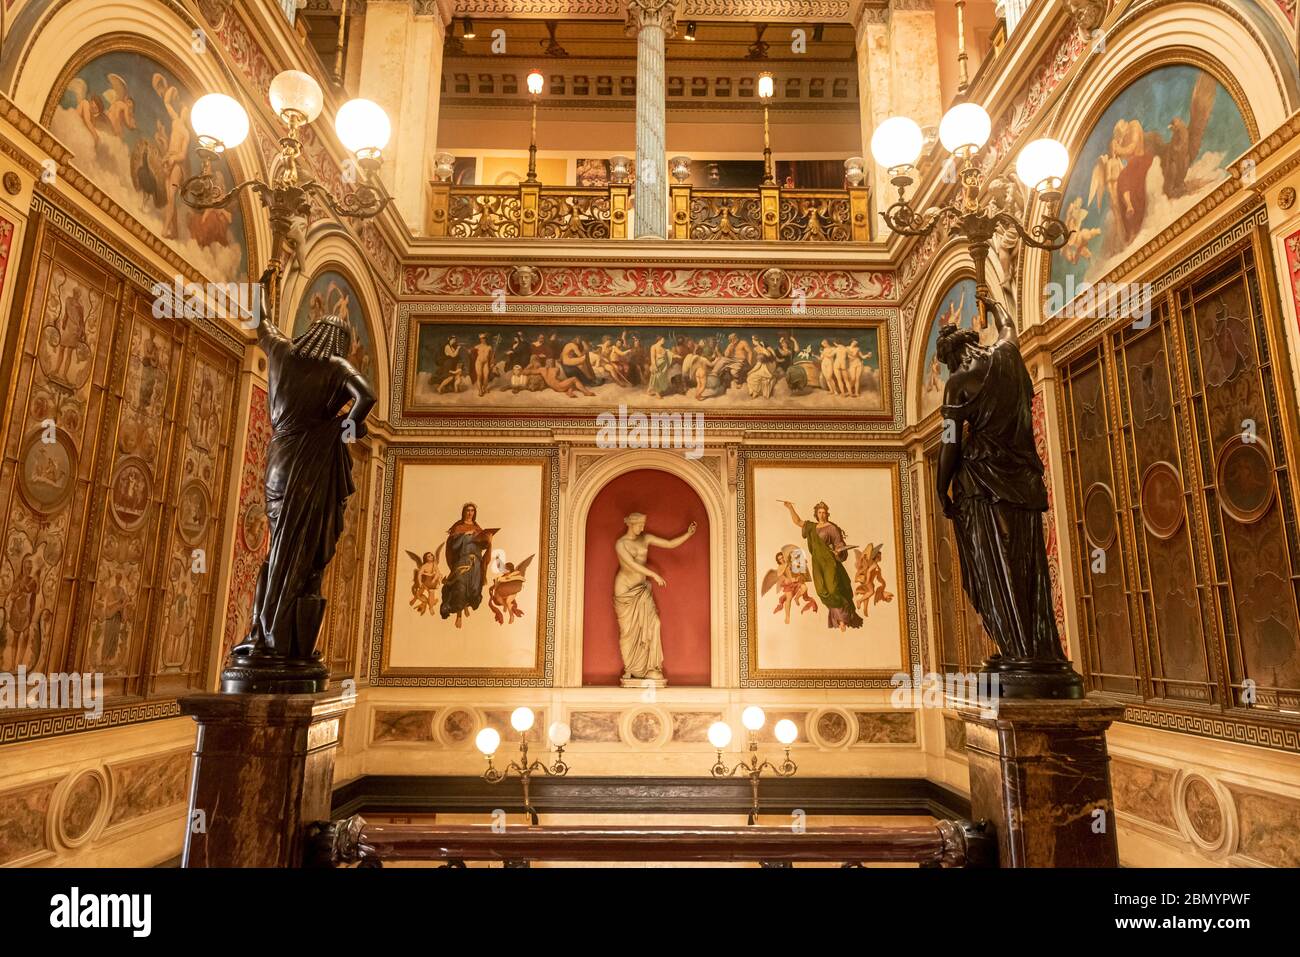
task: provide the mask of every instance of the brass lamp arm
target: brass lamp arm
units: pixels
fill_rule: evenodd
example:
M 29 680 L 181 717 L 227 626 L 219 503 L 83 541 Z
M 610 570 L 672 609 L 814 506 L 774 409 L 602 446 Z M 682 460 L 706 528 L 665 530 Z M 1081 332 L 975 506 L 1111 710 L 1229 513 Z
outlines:
M 230 204 L 240 192 L 250 188 L 259 191 L 266 187 L 256 179 L 248 179 L 236 185 L 223 194 L 214 195 L 215 178 L 209 173 L 200 173 L 186 179 L 178 188 L 182 200 L 191 207 L 197 209 L 208 209 L 224 207 Z
M 1045 218 L 1028 230 L 1022 225 L 1018 219 L 1007 212 L 1000 212 L 993 218 L 1000 225 L 1014 229 L 1024 243 L 1033 247 L 1049 251 L 1054 251 L 1062 248 L 1073 234 L 1075 230 L 1068 229 L 1063 221 L 1058 218 L 1051 216 Z
M 945 218 L 962 215 L 955 204 L 947 204 L 927 214 L 919 214 L 905 201 L 900 199 L 880 214 L 886 224 L 893 232 L 909 236 L 924 236 L 931 232 Z
M 394 200 L 392 196 L 382 194 L 380 190 L 364 182 L 341 200 L 337 200 L 324 186 L 314 180 L 305 184 L 302 188 L 311 191 L 318 196 L 337 218 L 368 219 L 378 215 Z

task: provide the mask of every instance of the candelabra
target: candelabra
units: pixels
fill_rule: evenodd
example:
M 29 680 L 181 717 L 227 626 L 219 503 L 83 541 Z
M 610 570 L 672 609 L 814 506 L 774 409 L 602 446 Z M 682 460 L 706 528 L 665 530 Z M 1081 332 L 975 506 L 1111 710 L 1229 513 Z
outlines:
M 337 216 L 358 219 L 374 218 L 391 202 L 374 177 L 382 163 L 382 151 L 391 136 L 391 123 L 381 107 L 369 100 L 353 99 L 342 105 L 335 118 L 335 128 L 341 142 L 353 153 L 356 171 L 345 171 L 344 181 L 354 183 L 354 189 L 338 199 L 317 181 L 303 176 L 298 160 L 302 152 L 301 129 L 316 120 L 323 108 L 323 94 L 316 80 L 304 72 L 289 70 L 276 75 L 268 87 L 270 105 L 287 130 L 279 141 L 279 151 L 270 166 L 269 183 L 252 177 L 224 190 L 224 179 L 215 172 L 216 163 L 225 152 L 243 143 L 249 131 L 249 117 L 241 105 L 226 94 L 210 93 L 198 98 L 191 111 L 191 122 L 197 138 L 197 151 L 202 163 L 201 172 L 187 179 L 180 187 L 180 197 L 190 207 L 201 210 L 228 206 L 243 190 L 255 192 L 268 212 L 271 228 L 270 265 L 278 270 L 286 241 L 296 220 L 309 217 L 311 196 L 316 196 Z
M 991 132 L 991 118 L 981 106 L 972 102 L 958 102 L 942 117 L 938 132 L 941 143 L 951 155 L 960 189 L 955 201 L 919 213 L 904 197 L 925 140 L 919 124 L 907 117 L 895 116 L 883 121 L 873 134 L 870 147 L 877 163 L 886 169 L 899 198 L 881 214 L 890 229 L 902 235 L 923 236 L 945 221 L 966 238 L 976 275 L 977 297 L 982 304 L 988 300 L 986 265 L 991 243 L 999 228 L 1012 230 L 1025 244 L 1051 252 L 1064 246 L 1073 232 L 1055 213 L 1069 159 L 1065 146 L 1054 139 L 1044 138 L 1029 142 L 1019 154 L 1015 166 L 1016 176 L 1044 206 L 1043 219 L 1031 226 L 1023 225 L 1018 217 L 984 196 L 984 174 L 974 158 L 987 142 Z M 959 95 L 966 91 L 966 59 L 961 0 L 957 2 Z
M 513 774 L 520 778 L 523 792 L 524 806 L 532 825 L 538 825 L 538 815 L 531 802 L 531 777 L 539 771 L 549 777 L 561 777 L 567 775 L 569 768 L 564 761 L 564 749 L 570 739 L 570 727 L 562 722 L 553 722 L 547 732 L 556 752 L 556 759 L 549 768 L 542 760 L 529 761 L 527 733 L 533 726 L 536 714 L 528 707 L 519 707 L 511 714 L 511 726 L 520 733 L 519 760 L 513 761 L 504 769 L 499 770 L 493 764 L 493 756 L 500 744 L 500 734 L 493 728 L 483 728 L 476 737 L 476 746 L 486 757 L 488 765 L 482 776 L 485 781 L 494 784 L 500 783 Z
M 537 112 L 538 98 L 543 89 L 544 77 L 540 71 L 534 70 L 527 75 L 526 82 L 531 101 L 531 122 L 528 173 L 523 182 L 530 185 L 535 185 L 540 182 L 537 175 L 536 165 L 537 143 Z
M 764 72 L 759 75 L 757 89 L 758 95 L 763 104 L 764 116 L 764 178 L 761 185 L 772 186 L 776 183 L 770 143 L 769 105 L 774 93 L 774 78 L 772 73 Z
M 759 780 L 766 770 L 780 777 L 791 777 L 799 770 L 790 756 L 790 747 L 797 737 L 797 728 L 793 721 L 785 718 L 777 722 L 774 729 L 777 739 L 784 746 L 785 758 L 778 766 L 764 760 L 760 761 L 756 733 L 765 725 L 766 717 L 762 707 L 750 706 L 742 712 L 742 723 L 749 733 L 748 756 L 729 769 L 723 759 L 723 751 L 732 741 L 732 729 L 724 722 L 716 722 L 709 728 L 708 739 L 717 751 L 716 759 L 711 771 L 712 777 L 721 778 L 743 775 L 749 778 L 751 787 L 752 801 L 747 820 L 748 825 L 756 825 L 759 811 Z

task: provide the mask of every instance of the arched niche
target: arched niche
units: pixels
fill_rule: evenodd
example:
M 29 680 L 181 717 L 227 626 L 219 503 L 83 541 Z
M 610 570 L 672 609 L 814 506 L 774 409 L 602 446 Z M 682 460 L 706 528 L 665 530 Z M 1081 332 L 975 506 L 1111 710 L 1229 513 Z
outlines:
M 386 338 L 380 303 L 364 256 L 348 235 L 332 224 L 322 224 L 312 229 L 300 266 L 289 271 L 282 292 L 284 332 L 291 335 L 299 331 L 300 320 L 310 313 L 312 297 L 321 292 L 328 299 L 328 273 L 333 273 L 345 280 L 355 295 L 351 318 L 355 324 L 359 322 L 364 336 L 368 339 L 372 367 L 367 376 L 378 399 L 374 412 L 375 419 L 386 419 L 389 414 L 391 368 L 390 347 Z M 325 277 L 326 289 L 318 289 Z
M 954 284 L 968 279 L 973 281 L 973 266 L 965 239 L 957 238 L 951 240 L 937 253 L 926 271 L 926 277 L 916 297 L 917 307 L 907 341 L 905 392 L 905 409 L 908 425 L 918 424 L 928 417 L 935 409 L 923 406 L 921 393 L 926 373 L 927 346 L 935 324 L 936 314 Z
M 647 515 L 646 533 L 667 539 L 676 538 L 694 521 L 697 533 L 675 549 L 652 546 L 646 563 L 666 580 L 666 587 L 652 586 L 661 626 L 665 674 L 670 686 L 709 686 L 711 677 L 710 564 L 711 531 L 708 511 L 699 495 L 687 480 L 657 468 L 642 468 L 622 473 L 605 484 L 594 497 L 586 513 L 585 531 L 582 685 L 618 685 L 622 670 L 618 624 L 612 600 L 617 563 L 614 544 L 625 531 L 624 516 L 637 511 Z

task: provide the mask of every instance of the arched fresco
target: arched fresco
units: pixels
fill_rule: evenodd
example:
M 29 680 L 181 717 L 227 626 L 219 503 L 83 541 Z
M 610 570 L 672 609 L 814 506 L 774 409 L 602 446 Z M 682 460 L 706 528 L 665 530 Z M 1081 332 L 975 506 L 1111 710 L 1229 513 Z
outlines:
M 51 131 L 74 153 L 76 166 L 111 198 L 170 245 L 197 270 L 214 282 L 237 282 L 246 279 L 248 267 L 247 239 L 240 205 L 200 211 L 188 208 L 178 197 L 178 187 L 199 168 L 189 116 L 196 94 L 170 69 L 143 52 L 116 49 L 88 59 L 56 93 L 57 98 L 49 122 Z M 223 162 L 216 167 L 230 185 L 229 172 Z

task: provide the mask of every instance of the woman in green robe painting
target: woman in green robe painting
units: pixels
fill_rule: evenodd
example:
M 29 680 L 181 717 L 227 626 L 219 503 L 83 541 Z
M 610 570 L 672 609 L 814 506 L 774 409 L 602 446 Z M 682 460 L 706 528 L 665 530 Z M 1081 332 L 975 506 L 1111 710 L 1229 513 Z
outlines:
M 828 628 L 838 628 L 841 632 L 862 626 L 863 621 L 854 606 L 852 583 L 844 564 L 850 550 L 841 528 L 829 520 L 829 508 L 825 502 L 818 502 L 814 507 L 813 520 L 805 521 L 799 517 L 792 502 L 783 500 L 795 525 L 799 527 L 806 543 L 804 559 L 809 567 L 816 592 L 828 609 Z M 797 554 L 792 560 L 798 560 Z

